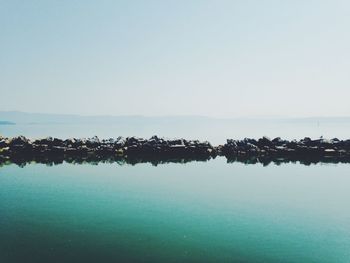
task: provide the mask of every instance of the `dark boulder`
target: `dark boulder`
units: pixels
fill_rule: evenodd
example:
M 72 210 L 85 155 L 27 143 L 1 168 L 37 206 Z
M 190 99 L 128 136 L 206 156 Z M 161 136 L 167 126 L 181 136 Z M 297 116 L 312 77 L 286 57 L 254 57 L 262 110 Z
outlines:
M 90 148 L 94 148 L 98 147 L 101 143 L 98 137 L 96 136 L 93 137 L 86 140 L 85 145 Z
M 257 145 L 260 147 L 267 146 L 273 146 L 273 143 L 270 138 L 269 138 L 265 136 L 262 138 L 261 138 L 257 141 Z
M 21 136 L 17 136 L 19 137 L 15 137 L 10 140 L 9 144 L 11 147 L 15 145 L 25 145 L 29 143 L 29 139 L 25 138 L 27 137 Z
M 307 146 L 312 146 L 311 143 L 312 142 L 311 138 L 307 137 L 306 137 L 299 142 Z
M 9 146 L 10 140 L 7 138 L 1 137 L 0 142 L 0 148 L 4 148 Z

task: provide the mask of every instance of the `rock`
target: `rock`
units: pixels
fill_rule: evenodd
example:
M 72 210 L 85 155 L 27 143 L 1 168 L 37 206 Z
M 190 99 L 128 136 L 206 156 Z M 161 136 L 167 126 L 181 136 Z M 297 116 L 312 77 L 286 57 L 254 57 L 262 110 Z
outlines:
M 88 139 L 87 139 L 85 143 L 84 144 L 88 147 L 94 147 L 94 148 L 99 146 L 101 143 L 98 137 L 96 136 L 93 137 Z
M 56 138 L 54 138 L 52 142 L 53 147 L 54 146 L 58 146 L 56 147 L 61 146 L 59 147 L 63 146 L 63 140 Z
M 337 151 L 333 149 L 326 149 L 323 151 L 327 154 L 336 154 Z
M 10 140 L 6 138 L 2 137 L 0 140 L 0 148 L 3 148 L 9 146 Z
M 8 154 L 10 149 L 9 147 L 2 147 L 4 148 L 0 148 L 0 155 L 3 156 Z
M 73 138 L 69 138 L 71 139 L 67 139 L 63 141 L 63 145 L 65 145 L 67 147 L 72 147 L 75 143 L 75 139 Z
M 284 141 L 279 137 L 277 137 L 273 139 L 272 142 L 274 144 L 280 144 Z
M 156 135 L 153 135 L 150 139 L 150 140 L 159 141 L 160 138 Z
M 176 139 L 178 140 L 173 140 L 169 141 L 169 145 L 185 145 L 185 143 L 183 139 Z
M 74 155 L 78 153 L 78 149 L 76 148 L 65 148 L 65 154 L 70 155 Z
M 311 138 L 307 137 L 303 138 L 305 139 L 300 140 L 298 144 L 303 145 L 308 147 L 312 147 L 313 145 Z
M 244 138 L 241 142 L 241 143 L 246 144 L 251 143 L 249 144 L 257 145 L 257 140 L 249 138 Z
M 173 145 L 169 147 L 171 148 L 169 149 L 186 149 L 186 146 L 184 145 Z
M 331 140 L 321 139 L 313 140 L 307 136 L 299 141 L 294 140 L 290 141 L 283 140 L 279 137 L 272 140 L 266 137 L 261 138 L 257 140 L 248 138 L 241 140 L 228 139 L 226 144 L 213 147 L 208 141 L 188 140 L 183 139 L 167 140 L 154 136 L 147 140 L 141 138 L 133 137 L 101 140 L 96 136 L 89 139 L 71 139 L 63 140 L 51 137 L 36 140 L 32 143 L 29 139 L 19 136 L 11 139 L 0 137 L 0 160 L 17 159 L 26 160 L 50 159 L 62 162 L 64 160 L 82 162 L 86 160 L 126 159 L 135 158 L 132 160 L 152 160 L 152 162 L 158 162 L 165 159 L 172 160 L 190 160 L 195 159 L 206 160 L 213 158 L 217 155 L 224 155 L 230 160 L 238 160 L 247 163 L 253 163 L 260 162 L 265 165 L 271 162 L 280 163 L 290 161 L 299 161 L 306 164 L 313 162 L 324 161 L 335 161 L 350 162 L 350 140 L 343 141 L 336 138 Z
M 115 142 L 114 145 L 115 143 L 116 147 L 121 147 L 119 148 L 126 146 L 126 139 L 122 137 L 118 137 Z
M 25 145 L 29 143 L 29 140 L 23 136 L 17 136 L 19 137 L 15 137 L 10 140 L 9 144 L 10 146 L 19 145 Z
M 65 147 L 57 146 L 53 146 L 51 152 L 54 154 L 62 154 L 64 153 L 66 148 Z
M 118 149 L 115 151 L 117 155 L 121 155 L 120 156 L 124 154 L 124 150 L 122 149 Z
M 266 146 L 273 146 L 273 143 L 268 137 L 264 136 L 264 137 L 259 139 L 257 143 L 257 144 L 259 147 Z
M 41 143 L 46 144 L 50 146 L 52 143 L 54 139 L 51 137 L 46 137 L 46 138 L 41 140 Z
M 140 139 L 135 137 L 128 137 L 127 136 L 125 145 L 128 146 L 136 145 L 140 143 Z

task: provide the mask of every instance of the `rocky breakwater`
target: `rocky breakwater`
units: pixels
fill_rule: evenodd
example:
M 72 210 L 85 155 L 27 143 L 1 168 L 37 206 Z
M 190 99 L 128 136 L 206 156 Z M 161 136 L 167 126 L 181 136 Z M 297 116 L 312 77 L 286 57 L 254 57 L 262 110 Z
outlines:
M 215 157 L 217 154 L 216 149 L 208 142 L 201 142 L 197 140 L 186 140 L 184 139 L 168 140 L 154 136 L 148 140 L 135 138 L 136 137 L 126 138 L 123 149 L 122 147 L 123 154 L 130 157 L 151 159 L 166 159 L 179 158 L 199 160 L 208 160 L 212 157 Z
M 50 164 L 66 162 L 99 162 L 103 161 L 118 162 L 134 164 L 142 162 L 150 162 L 155 165 L 167 162 L 173 162 L 206 161 L 217 156 L 225 156 L 229 162 L 260 163 L 266 165 L 270 163 L 297 162 L 308 164 L 322 162 L 338 163 L 339 162 L 350 163 L 350 140 L 340 140 L 335 138 L 331 140 L 321 139 L 314 140 L 307 138 L 297 141 L 290 141 L 279 138 L 271 139 L 264 137 L 259 139 L 227 140 L 226 144 L 213 147 L 209 142 L 201 142 L 197 140 L 187 140 L 183 139 L 169 140 L 155 136 L 148 139 L 133 137 L 100 140 L 97 136 L 89 139 L 68 139 L 64 140 L 50 137 L 42 139 L 32 140 L 22 136 L 11 138 L 0 137 L 0 163 L 11 163 L 24 164 L 32 161 Z
M 130 163 L 145 162 L 155 162 L 175 161 L 183 162 L 193 160 L 208 160 L 217 155 L 216 148 L 212 146 L 209 142 L 202 142 L 195 140 L 187 140 L 183 139 L 173 140 L 168 140 L 154 136 L 149 139 L 145 139 L 133 137 L 112 139 L 107 139 L 101 140 L 97 137 L 86 139 L 68 139 L 64 140 L 50 137 L 42 139 L 32 140 L 22 136 L 11 138 L 0 137 L 0 162 L 12 162 L 20 164 L 32 161 L 46 163 L 52 162 L 56 163 L 60 163 L 64 161 L 76 161 L 80 162 L 84 161 L 121 160 L 126 160 Z
M 350 163 L 350 140 L 340 140 L 336 138 L 328 140 L 322 138 L 314 140 L 307 137 L 299 141 L 295 140 L 290 141 L 279 138 L 271 139 L 264 137 L 257 140 L 246 138 L 242 140 L 233 140 L 229 139 L 226 144 L 220 147 L 220 154 L 226 156 L 229 161 L 238 161 L 246 163 L 262 163 L 266 165 L 272 162 L 276 163 L 289 162 L 296 162 L 298 161 L 304 164 L 308 164 L 322 162 L 337 163 L 339 162 Z

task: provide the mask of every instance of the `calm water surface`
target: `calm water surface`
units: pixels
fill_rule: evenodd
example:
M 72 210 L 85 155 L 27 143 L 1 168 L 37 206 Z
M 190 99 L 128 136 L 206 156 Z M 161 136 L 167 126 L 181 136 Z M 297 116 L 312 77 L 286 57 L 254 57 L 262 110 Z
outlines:
M 34 163 L 23 168 L 12 165 L 0 167 L 0 263 L 25 262 L 272 262 L 303 262 L 350 263 L 350 182 L 349 165 L 321 165 L 305 166 L 296 164 L 272 165 L 264 168 L 260 165 L 228 164 L 223 157 L 209 162 L 194 162 L 186 164 L 166 164 L 155 167 L 148 164 L 139 164 L 135 166 L 114 164 L 84 165 L 65 164 L 51 167 Z

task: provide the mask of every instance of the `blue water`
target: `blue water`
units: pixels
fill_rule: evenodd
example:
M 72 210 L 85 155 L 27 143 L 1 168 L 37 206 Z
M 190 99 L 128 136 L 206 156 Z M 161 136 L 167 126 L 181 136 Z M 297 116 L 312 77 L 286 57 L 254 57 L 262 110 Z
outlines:
M 155 167 L 149 164 L 125 165 L 112 164 L 84 165 L 65 164 L 54 166 L 31 164 L 23 168 L 13 165 L 6 165 L 0 168 L 0 263 L 24 262 L 270 262 L 295 262 L 350 263 L 350 187 L 349 164 L 304 166 L 297 164 L 270 165 L 266 167 L 259 165 L 246 165 L 239 163 L 227 164 L 224 157 L 207 162 L 193 162 L 185 164 L 165 164 Z
M 298 164 L 268 165 L 246 165 L 239 163 L 227 163 L 224 157 L 206 162 L 193 162 L 185 164 L 165 164 L 155 167 L 149 164 L 125 165 L 113 164 L 85 165 L 64 164 L 55 166 L 31 164 L 21 168 L 13 164 L 0 167 L 0 263 L 35 262 L 271 262 L 297 262 L 350 263 L 350 211 L 348 203 L 350 199 L 350 180 L 348 164 L 327 165 L 321 164 L 306 166 Z M 62 138 L 98 136 L 102 138 L 125 136 L 149 137 L 155 134 L 169 138 L 183 137 L 189 139 L 209 140 L 214 144 L 224 143 L 227 138 L 260 137 L 264 135 L 271 137 L 280 136 L 289 139 L 298 139 L 307 136 L 315 138 L 321 136 L 347 139 L 350 132 L 350 124 L 346 122 L 330 122 L 326 123 L 282 121 L 253 122 L 240 121 L 227 123 L 188 123 L 184 125 L 165 123 L 138 125 L 106 124 L 24 124 L 0 126 L 0 134 L 7 136 L 24 135 L 33 138 L 51 136 Z

